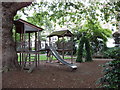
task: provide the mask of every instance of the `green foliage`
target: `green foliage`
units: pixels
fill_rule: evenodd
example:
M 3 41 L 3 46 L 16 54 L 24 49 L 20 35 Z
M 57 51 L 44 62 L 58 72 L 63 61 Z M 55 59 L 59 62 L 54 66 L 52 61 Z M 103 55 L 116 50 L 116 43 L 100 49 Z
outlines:
M 84 36 L 87 38 L 86 40 L 80 41 L 79 46 L 78 52 L 78 56 L 76 60 L 77 61 L 82 62 L 83 50 L 83 43 L 85 43 L 85 48 L 87 52 L 86 56 L 87 54 L 86 60 L 90 60 L 91 61 L 92 59 L 91 54 L 94 53 L 98 53 L 96 52 L 104 50 L 105 45 L 106 47 L 106 42 L 108 37 L 111 37 L 112 32 L 111 30 L 102 28 L 99 22 L 95 20 L 88 19 L 84 25 L 79 29 L 79 38 L 80 36 L 82 37 L 83 35 L 81 34 L 86 33 Z M 91 51 L 92 49 L 92 53 Z
M 112 31 L 111 30 L 102 28 L 99 22 L 97 21 L 88 19 L 84 25 L 83 25 L 81 29 L 79 29 L 79 33 L 80 31 L 81 33 L 86 32 L 87 33 L 87 37 L 91 39 L 89 40 L 95 40 L 99 38 L 100 39 L 104 39 L 102 40 L 106 42 L 108 37 L 111 37 Z
M 100 78 L 100 82 L 102 85 L 102 87 L 109 88 L 119 88 L 120 86 L 120 48 L 118 48 L 114 50 L 110 53 L 114 53 L 114 60 L 109 62 L 102 66 L 105 67 L 104 72 L 104 74 L 105 72 L 104 77 Z M 113 56 L 112 57 L 113 59 Z
M 86 56 L 86 61 L 92 61 L 91 48 L 90 43 L 88 38 L 86 38 L 85 43 Z
M 20 16 L 22 15 L 18 14 L 14 16 L 14 20 L 20 19 L 22 17 Z M 14 39 L 15 42 L 15 26 L 13 26 L 12 32 L 13 34 L 12 36 Z M 20 37 L 18 33 L 16 33 L 16 41 L 20 41 Z
M 77 56 L 76 62 L 83 62 L 82 58 L 83 54 L 84 40 L 83 42 L 84 38 L 82 37 L 79 43 L 78 51 Z
M 105 3 L 95 2 L 94 3 L 90 2 L 87 6 L 84 2 L 80 2 L 79 0 L 73 1 L 75 0 L 67 1 L 63 1 L 59 0 L 61 1 L 46 2 L 48 1 L 35 2 L 30 6 L 21 11 L 24 11 L 26 14 L 26 10 L 34 10 L 34 12 L 32 16 L 27 16 L 27 20 L 32 23 L 38 26 L 42 26 L 46 27 L 43 29 L 50 31 L 55 30 L 53 29 L 57 26 L 56 25 L 62 26 L 61 27 L 65 25 L 66 26 L 75 32 L 76 30 L 77 34 L 81 28 L 81 23 L 82 25 L 84 20 L 86 22 L 84 26 L 82 26 L 82 30 L 88 30 L 91 35 L 89 33 L 88 37 L 90 37 L 92 41 L 93 39 L 97 47 L 98 40 L 99 42 L 98 37 L 104 39 L 102 40 L 107 41 L 107 36 L 108 38 L 111 33 L 110 30 L 101 28 L 100 24 L 98 22 L 98 18 L 103 18 L 107 16 L 107 18 L 111 18 L 111 14 L 113 9 L 113 5 L 112 3 L 112 8 L 110 8 L 110 5 Z M 105 8 L 105 5 L 109 7 Z M 108 20 L 104 19 L 102 20 L 106 21 Z M 94 29 L 94 33 L 92 33 L 93 31 Z M 102 32 L 98 32 L 98 30 L 100 31 Z M 106 15 L 109 14 L 109 16 Z M 110 12 L 105 12 L 108 11 Z M 91 37 L 94 36 L 96 37 Z M 98 13 L 99 12 L 101 13 Z M 88 29 L 85 29 L 86 28 Z
M 109 48 L 105 51 L 103 51 L 103 53 L 104 57 L 111 58 L 113 59 L 117 57 L 116 56 L 117 52 L 115 52 L 119 49 L 120 51 L 120 48 L 118 47 L 112 47 L 114 48 Z
M 80 41 L 79 44 L 78 53 L 77 57 L 76 62 L 81 62 L 79 63 L 83 62 L 82 57 L 83 57 L 84 47 L 85 45 L 86 54 L 85 58 L 86 56 L 86 61 L 85 59 L 86 63 L 88 61 L 92 61 L 91 53 L 91 49 L 90 45 L 89 40 L 87 37 L 83 36 Z
M 115 10 L 117 14 L 116 13 L 116 17 L 117 21 L 120 21 L 120 15 L 117 13 L 120 12 L 120 1 L 119 1 L 115 3 L 114 2 L 115 8 Z
M 111 37 L 112 31 L 111 30 L 102 28 L 99 22 L 95 20 L 92 20 L 88 19 L 85 24 L 80 28 L 82 29 L 79 29 L 79 34 L 81 34 L 85 32 L 86 33 L 86 37 L 90 40 L 90 43 L 94 52 L 99 52 L 97 51 L 103 50 L 103 49 L 106 44 L 108 38 Z
M 14 16 L 14 20 L 20 19 L 22 15 L 18 14 Z
M 22 9 L 21 8 L 21 13 L 22 12 L 30 18 L 36 19 L 37 18 L 39 19 L 35 20 L 35 21 L 41 25 L 45 25 L 44 24 L 49 22 L 46 21 L 51 21 L 55 23 L 60 25 L 61 26 L 66 25 L 70 28 L 73 28 L 72 25 L 73 22 L 75 25 L 76 26 L 80 26 L 80 23 L 89 18 L 90 19 L 98 20 L 98 18 L 102 19 L 104 21 L 108 21 L 106 22 L 113 20 L 111 19 L 115 18 L 115 11 L 114 13 L 115 7 L 114 9 L 115 5 L 111 3 L 109 3 L 91 2 L 87 3 L 89 4 L 87 5 L 83 2 L 78 1 L 80 0 L 73 1 L 75 0 L 68 1 L 70 0 L 66 1 L 63 0 L 57 1 L 56 0 L 52 2 L 43 1 L 39 2 L 33 2 L 29 7 Z M 31 10 L 35 12 L 34 13 L 32 16 L 28 16 L 29 15 L 28 10 L 31 11 Z M 34 21 L 33 23 L 35 23 Z
M 120 88 L 120 47 L 117 47 L 109 49 L 105 52 L 103 53 L 108 57 L 115 59 L 114 60 L 107 63 L 102 67 L 105 67 L 104 72 L 104 76 L 99 80 L 102 85 L 101 87 L 109 88 L 113 88 L 118 89 Z M 120 12 L 120 1 L 116 3 L 113 4 L 117 5 L 115 7 L 114 15 L 115 13 L 116 19 L 118 22 L 119 20 L 117 15 L 120 15 L 117 13 Z M 117 12 L 115 12 L 116 10 Z

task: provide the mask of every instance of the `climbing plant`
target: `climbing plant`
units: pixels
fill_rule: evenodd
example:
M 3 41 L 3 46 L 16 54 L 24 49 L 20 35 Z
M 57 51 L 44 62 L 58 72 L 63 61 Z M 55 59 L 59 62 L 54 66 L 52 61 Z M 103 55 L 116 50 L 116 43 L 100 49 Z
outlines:
M 79 44 L 78 53 L 77 57 L 76 62 L 81 62 L 79 63 L 84 62 L 82 58 L 83 58 L 83 51 L 85 45 L 86 54 L 85 59 L 86 63 L 88 61 L 92 61 L 91 51 L 90 42 L 89 44 L 89 39 L 85 36 L 83 36 L 80 41 Z

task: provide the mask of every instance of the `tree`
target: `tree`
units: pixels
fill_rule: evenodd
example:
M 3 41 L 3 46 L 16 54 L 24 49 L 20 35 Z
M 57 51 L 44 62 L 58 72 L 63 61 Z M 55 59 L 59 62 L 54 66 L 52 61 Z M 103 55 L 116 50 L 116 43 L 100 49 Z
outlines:
M 86 35 L 84 34 L 81 39 L 79 43 L 78 53 L 77 57 L 76 62 L 81 62 L 79 63 L 83 62 L 82 58 L 83 56 L 83 51 L 85 45 L 86 54 L 85 58 L 86 56 L 86 60 L 84 61 L 92 61 L 91 50 L 91 49 L 88 37 L 84 36 Z
M 17 55 L 15 47 L 15 44 L 12 37 L 12 32 L 13 24 L 14 16 L 16 15 L 17 11 L 24 7 L 25 7 L 31 4 L 33 2 L 2 2 L 2 16 L 3 14 L 2 19 L 2 61 L 3 59 L 2 63 L 3 71 L 6 70 L 15 69 L 19 68 L 19 65 L 17 59 Z
M 80 28 L 82 29 L 79 29 L 80 34 L 86 32 L 86 36 L 87 36 L 90 42 L 93 49 L 96 53 L 100 51 L 101 49 L 102 47 L 103 49 L 104 44 L 105 46 L 108 39 L 108 37 L 109 39 L 112 35 L 111 36 L 112 32 L 111 30 L 102 28 L 100 24 L 97 20 L 89 19 L 88 19 L 85 24 Z
M 56 23 L 61 26 L 61 27 L 65 25 L 73 31 L 78 33 L 85 30 L 87 33 L 87 37 L 90 38 L 90 43 L 94 44 L 96 50 L 99 46 L 100 48 L 100 42 L 102 47 L 102 43 L 106 42 L 107 41 L 107 37 L 109 37 L 111 33 L 110 30 L 106 29 L 103 29 L 98 22 L 102 20 L 97 19 L 99 18 L 102 19 L 107 22 L 111 20 L 109 13 L 111 13 L 108 6 L 106 9 L 104 6 L 106 4 L 98 2 L 92 3 L 94 2 L 91 2 L 87 4 L 84 3 L 79 1 L 79 0 L 74 1 L 74 0 L 69 1 L 69 0 L 64 1 L 60 0 L 60 1 L 46 2 L 43 1 L 38 3 L 36 3 L 32 4 L 36 6 L 35 11 L 32 17 L 28 17 L 28 20 L 32 21 L 30 22 L 37 21 L 36 24 L 43 24 L 43 20 L 44 22 L 48 22 L 48 20 L 53 21 L 55 23 Z M 42 8 L 42 6 L 46 9 L 41 11 L 42 10 L 36 9 L 38 8 Z M 88 22 L 86 23 L 88 24 L 84 23 L 86 25 L 82 26 L 83 23 L 84 22 Z M 45 20 L 42 19 L 45 17 L 49 18 Z M 98 38 L 103 40 L 101 44 L 101 42 Z M 106 13 L 106 11 L 109 11 L 109 12 Z M 81 28 L 82 27 L 82 30 L 80 30 Z M 87 29 L 84 28 L 88 27 L 87 28 Z M 99 11 L 100 13 L 97 12 Z M 81 38 L 80 36 L 79 39 Z M 92 36 L 91 34 L 92 32 Z M 98 51 L 97 49 L 96 51 Z M 36 11 L 37 10 L 39 11 Z
M 105 64 L 103 67 L 105 67 L 104 71 L 104 75 L 101 79 L 100 77 L 100 83 L 101 83 L 103 88 L 112 88 L 119 89 L 120 87 L 120 47 L 118 46 L 117 48 L 113 49 L 113 50 L 109 56 L 115 60 L 113 60 Z M 119 19 L 120 5 L 120 1 L 117 2 L 113 4 L 115 4 L 115 11 L 114 12 L 118 11 L 117 12 L 116 17 L 117 22 L 119 23 L 120 17 Z M 119 44 L 117 43 L 119 43 L 119 39 L 118 36 L 119 38 L 119 33 L 114 33 L 113 36 L 115 39 L 115 43 Z M 120 30 L 120 28 L 117 29 Z M 120 27 L 119 25 L 117 26 Z
M 78 53 L 76 61 L 78 62 L 82 62 L 83 51 L 84 47 L 84 42 L 85 44 L 85 48 L 87 53 L 86 54 L 86 61 L 92 61 L 92 55 L 91 50 L 94 54 L 94 50 L 96 54 L 99 50 L 100 51 L 101 48 L 102 47 L 103 49 L 104 43 L 106 45 L 107 38 L 111 36 L 112 32 L 112 31 L 107 29 L 103 29 L 97 20 L 95 20 L 88 18 L 88 19 L 84 25 L 79 30 L 80 33 L 78 34 L 83 34 L 78 36 L 82 36 L 78 38 L 80 39 Z M 100 42 L 101 40 L 103 44 L 102 45 L 101 44 Z M 91 45 L 92 47 L 92 48 L 90 47 Z M 100 48 L 100 44 L 101 46 L 101 47 Z

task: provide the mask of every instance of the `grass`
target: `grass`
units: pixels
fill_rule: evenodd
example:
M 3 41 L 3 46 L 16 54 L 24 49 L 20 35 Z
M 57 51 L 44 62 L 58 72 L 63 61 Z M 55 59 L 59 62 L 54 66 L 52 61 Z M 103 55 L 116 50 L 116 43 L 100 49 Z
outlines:
M 39 59 L 39 60 L 43 61 L 41 60 L 47 60 L 47 56 L 45 55 L 40 54 Z M 71 59 L 71 57 L 65 56 L 64 59 Z M 18 53 L 18 61 L 20 61 L 20 55 Z M 53 55 L 53 60 L 58 60 L 54 57 Z M 34 59 L 34 57 L 31 57 L 31 59 Z M 35 61 L 33 60 L 32 60 L 30 61 Z M 52 57 L 51 56 L 51 58 L 52 58 Z M 28 61 L 29 61 L 29 60 L 28 59 Z

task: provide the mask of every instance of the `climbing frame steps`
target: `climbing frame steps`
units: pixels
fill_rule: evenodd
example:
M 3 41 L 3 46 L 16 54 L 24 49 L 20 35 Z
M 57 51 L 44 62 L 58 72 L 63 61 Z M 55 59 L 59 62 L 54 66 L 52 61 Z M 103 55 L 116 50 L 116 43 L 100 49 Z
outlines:
M 28 52 L 24 54 L 24 58 L 22 68 L 22 70 L 28 70 L 28 73 L 30 73 L 35 69 L 33 68 L 37 67 L 37 54 L 35 53 L 30 53 Z

